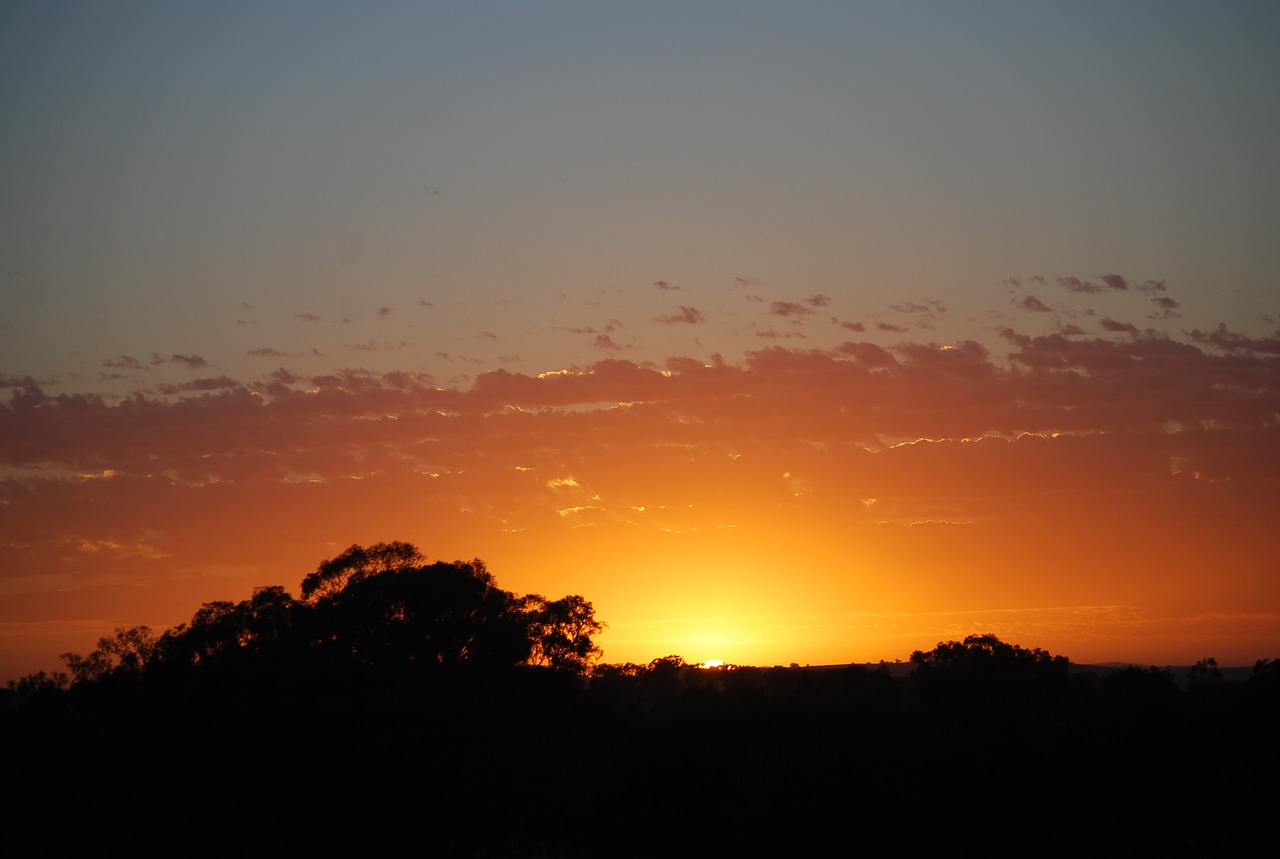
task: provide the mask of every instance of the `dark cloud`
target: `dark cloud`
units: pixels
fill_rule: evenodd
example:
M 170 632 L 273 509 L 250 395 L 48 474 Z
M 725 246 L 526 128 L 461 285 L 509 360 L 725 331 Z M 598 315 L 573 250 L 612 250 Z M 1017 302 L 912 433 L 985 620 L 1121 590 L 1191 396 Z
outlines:
M 856 343 L 852 342 L 846 342 L 835 349 L 835 353 L 844 356 L 854 359 L 861 364 L 870 367 L 880 368 L 896 366 L 897 362 L 889 352 L 877 345 L 865 342 Z
M 304 321 L 311 322 L 317 322 L 322 319 L 319 315 L 309 312 L 294 313 L 294 318 Z
M 907 327 L 887 322 L 876 322 L 875 326 L 878 330 L 891 333 L 904 333 L 911 330 Z
M 106 368 L 138 370 L 149 369 L 132 356 L 121 355 L 116 358 L 105 361 L 100 365 Z
M 1046 305 L 1037 297 L 1028 295 L 1016 304 L 1021 308 L 1033 312 L 1051 312 L 1051 308 Z
M 693 324 L 704 323 L 706 320 L 702 313 L 694 307 L 681 305 L 679 314 L 665 314 L 654 316 L 653 321 L 665 324 L 678 324 L 682 323 Z
M 683 289 L 683 287 L 668 282 L 664 280 L 658 280 L 652 284 L 660 290 L 678 291 Z
M 800 303 L 784 301 L 775 301 L 771 303 L 767 312 L 772 315 L 783 317 L 800 317 L 811 315 L 814 311 Z
M 252 357 L 265 357 L 280 358 L 287 357 L 287 354 L 275 349 L 268 347 L 261 347 L 249 351 L 247 354 Z
M 1100 323 L 1102 328 L 1109 332 L 1120 333 L 1137 334 L 1138 330 L 1134 325 L 1117 321 L 1109 318 L 1104 317 Z
M 1212 331 L 1206 332 L 1196 329 L 1186 333 L 1196 342 L 1212 346 L 1225 352 L 1250 352 L 1262 354 L 1280 355 L 1280 330 L 1268 337 L 1260 338 L 1251 338 L 1229 330 L 1224 323 Z
M 181 384 L 164 384 L 157 387 L 160 392 L 167 395 L 190 392 L 204 392 L 242 388 L 241 382 L 224 375 L 216 378 L 200 378 Z
M 865 332 L 865 324 L 861 322 L 854 322 L 844 321 L 839 323 L 841 327 L 854 332 Z
M 376 314 L 379 318 L 383 318 L 393 314 L 394 310 L 387 306 L 383 306 L 378 309 Z
M 182 364 L 192 369 L 203 368 L 208 367 L 208 362 L 202 357 L 198 355 L 188 355 L 174 354 L 169 358 L 169 362 Z
M 1098 282 L 1085 280 L 1072 276 L 1055 276 L 1054 280 L 1058 286 L 1072 292 L 1087 294 L 1094 294 L 1111 291 L 1128 291 L 1130 285 L 1128 280 L 1121 275 L 1110 273 L 1101 276 Z M 1141 289 L 1157 288 L 1163 291 L 1163 282 L 1159 282 L 1158 287 L 1152 281 L 1139 287 Z
M 931 312 L 931 308 L 926 305 L 913 302 L 907 302 L 909 303 L 891 305 L 891 309 L 899 313 L 914 314 L 921 314 Z
M 1153 296 L 1152 301 L 1156 306 L 1162 309 L 1177 309 L 1181 307 L 1181 304 L 1175 300 L 1171 298 L 1163 296 Z
M 599 334 L 595 339 L 594 344 L 595 348 L 610 351 L 622 351 L 632 348 L 625 345 L 616 343 L 608 334 Z
M 816 294 L 804 300 L 808 304 L 814 307 L 825 307 L 830 305 L 832 301 L 831 297 L 825 294 Z

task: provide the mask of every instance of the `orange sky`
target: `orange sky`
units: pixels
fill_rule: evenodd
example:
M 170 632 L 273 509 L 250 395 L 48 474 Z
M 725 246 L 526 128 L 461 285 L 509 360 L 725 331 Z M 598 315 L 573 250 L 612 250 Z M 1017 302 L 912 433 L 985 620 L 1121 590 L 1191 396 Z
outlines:
M 16 572 L 0 600 L 6 672 L 30 670 L 118 625 L 173 626 L 206 600 L 244 598 L 256 584 L 296 585 L 319 562 L 353 543 L 407 539 L 435 559 L 482 557 L 508 590 L 585 594 L 610 627 L 601 640 L 609 661 L 645 661 L 667 653 L 746 664 L 821 663 L 904 658 L 913 650 L 980 630 L 1083 660 L 1183 663 L 1208 656 L 1233 664 L 1280 653 L 1280 578 L 1276 577 L 1280 398 L 1276 384 L 1280 338 L 1253 340 L 1200 332 L 1178 340 L 1153 332 L 1105 337 L 1023 336 L 1006 329 L 1002 357 L 971 341 L 952 347 L 904 343 L 891 351 L 854 341 L 829 349 L 764 349 L 735 364 L 674 359 L 661 368 L 616 360 L 538 377 L 502 371 L 480 375 L 470 389 L 438 389 L 404 374 L 355 373 L 283 383 L 277 380 L 176 397 L 138 395 L 115 403 L 18 386 L 4 411 L 4 568 Z
M 894 660 L 941 641 L 983 632 L 1085 661 L 1246 663 L 1280 656 L 1280 289 L 1275 260 L 1280 241 L 1280 4 L 840 2 L 277 4 L 69 3 L 10 0 L 0 10 L 0 682 L 88 650 L 113 627 L 185 623 L 204 601 L 246 598 L 262 584 L 289 587 L 353 543 L 412 541 L 432 560 L 482 558 L 510 591 L 585 595 L 605 623 L 605 659 L 644 662 L 666 654 L 758 664 Z

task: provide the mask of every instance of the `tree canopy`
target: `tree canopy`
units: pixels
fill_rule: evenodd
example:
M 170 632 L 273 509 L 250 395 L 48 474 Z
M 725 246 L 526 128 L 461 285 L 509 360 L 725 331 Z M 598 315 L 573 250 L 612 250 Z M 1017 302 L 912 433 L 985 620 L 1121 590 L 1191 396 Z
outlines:
M 301 667 L 317 664 L 396 671 L 491 669 L 530 667 L 581 675 L 601 656 L 593 637 L 603 630 L 590 601 L 577 594 L 551 600 L 539 594 L 520 596 L 501 588 L 481 560 L 430 563 L 412 543 L 393 542 L 364 547 L 356 545 L 325 561 L 302 580 L 302 599 L 294 599 L 281 585 L 256 588 L 250 599 L 237 602 L 223 600 L 204 603 L 189 621 L 155 636 L 147 626 L 117 630 L 87 656 L 71 653 L 62 655 L 74 682 L 138 675 L 150 668 L 167 671 L 270 660 Z

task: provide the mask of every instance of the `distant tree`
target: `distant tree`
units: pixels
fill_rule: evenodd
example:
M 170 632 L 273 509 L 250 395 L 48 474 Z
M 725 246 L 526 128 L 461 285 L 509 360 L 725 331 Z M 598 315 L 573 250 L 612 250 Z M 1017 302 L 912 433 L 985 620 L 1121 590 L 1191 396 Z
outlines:
M 294 623 L 294 615 L 300 607 L 281 586 L 256 587 L 251 598 L 240 602 L 216 601 L 205 603 L 194 615 L 191 622 L 166 631 L 159 641 L 159 651 L 166 662 L 182 664 L 201 664 L 220 657 L 259 651 L 290 636 Z
M 97 648 L 86 657 L 73 653 L 63 653 L 61 657 L 71 673 L 74 682 L 93 682 L 118 674 L 138 674 L 151 662 L 156 652 L 158 640 L 149 627 L 144 625 L 127 629 L 117 628 L 113 634 L 99 639 Z
M 550 601 L 540 594 L 529 594 L 519 600 L 519 611 L 523 616 L 530 642 L 529 664 L 584 674 L 600 656 L 601 650 L 593 641 L 593 636 L 599 634 L 605 625 L 595 620 L 593 604 L 577 594 Z
M 937 702 L 963 706 L 1021 706 L 1060 703 L 1069 686 L 1069 660 L 1064 656 L 1055 656 L 1039 648 L 1029 649 L 1005 643 L 993 634 L 969 635 L 961 642 L 943 642 L 929 652 L 914 651 L 909 659 L 913 665 L 912 680 L 921 693 Z
M 1187 686 L 1189 690 L 1207 689 L 1221 686 L 1223 679 L 1215 658 L 1208 658 L 1197 661 L 1187 672 Z
M 57 671 L 50 673 L 42 670 L 35 673 L 26 675 L 16 680 L 10 680 L 6 685 L 7 689 L 23 699 L 66 690 L 70 684 L 70 678 L 65 672 Z

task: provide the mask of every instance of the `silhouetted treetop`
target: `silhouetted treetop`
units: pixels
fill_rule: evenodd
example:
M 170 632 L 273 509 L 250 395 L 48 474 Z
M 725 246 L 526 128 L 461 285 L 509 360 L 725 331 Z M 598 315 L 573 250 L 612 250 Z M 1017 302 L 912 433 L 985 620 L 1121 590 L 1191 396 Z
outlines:
M 347 585 L 356 583 L 370 575 L 419 567 L 426 563 L 426 559 L 415 546 L 406 542 L 379 543 L 367 548 L 354 544 L 337 557 L 323 561 L 315 571 L 304 578 L 301 587 L 302 596 L 305 601 L 314 602 L 330 597 L 342 591 Z
M 355 545 L 323 563 L 302 581 L 303 600 L 294 600 L 282 586 L 257 587 L 250 599 L 237 602 L 221 600 L 204 603 L 190 620 L 156 636 L 146 627 L 119 629 L 86 657 L 71 653 L 63 655 L 74 683 L 95 682 L 111 677 L 140 676 L 154 666 L 170 675 L 217 664 L 230 671 L 324 673 L 330 669 L 375 670 L 391 676 L 418 676 L 429 668 L 509 668 L 529 666 L 573 674 L 585 674 L 602 652 L 592 639 L 603 629 L 590 602 L 577 594 L 551 601 L 539 594 L 519 596 L 501 588 L 481 560 L 427 563 L 423 554 L 410 543 L 393 542 L 364 547 Z

